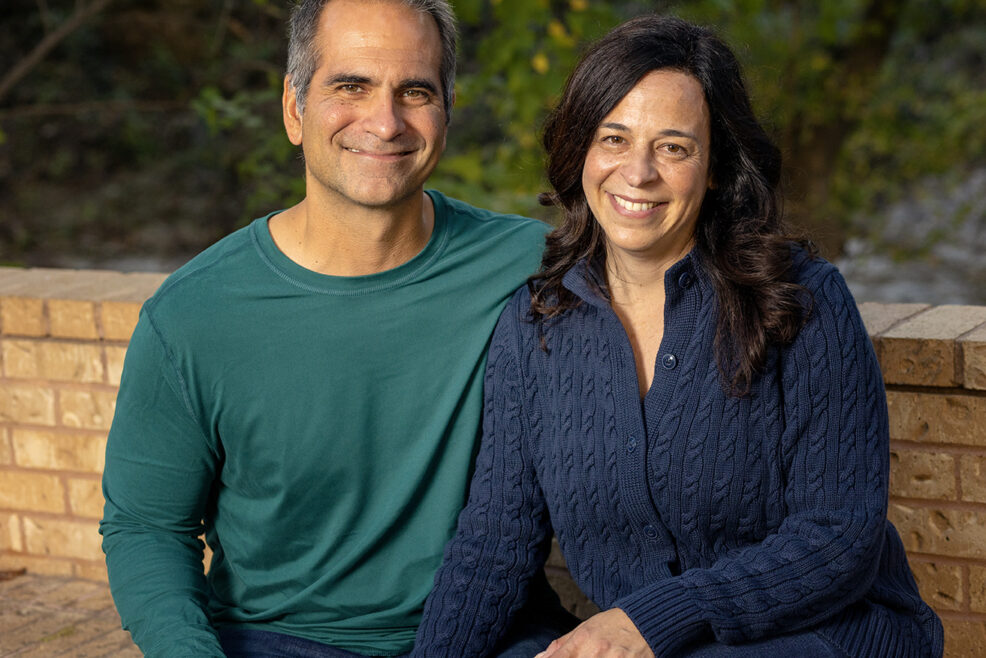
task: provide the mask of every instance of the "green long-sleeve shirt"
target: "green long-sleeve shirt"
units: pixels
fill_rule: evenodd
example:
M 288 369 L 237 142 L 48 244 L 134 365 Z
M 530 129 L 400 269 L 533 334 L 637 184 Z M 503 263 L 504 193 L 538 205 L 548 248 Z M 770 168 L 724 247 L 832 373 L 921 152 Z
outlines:
M 399 268 L 364 277 L 326 277 L 298 266 L 276 249 L 264 217 L 214 245 L 170 277 L 144 307 L 129 348 L 108 447 L 103 484 L 106 504 L 101 526 L 112 591 L 125 626 L 148 656 L 222 656 L 214 628 L 242 624 L 316 640 L 360 653 L 395 654 L 410 650 L 422 608 L 465 495 L 479 421 L 485 352 L 493 326 L 506 299 L 538 265 L 546 225 L 515 216 L 497 215 L 430 192 L 436 209 L 433 234 L 422 252 Z M 207 577 L 202 572 L 201 532 L 215 553 Z

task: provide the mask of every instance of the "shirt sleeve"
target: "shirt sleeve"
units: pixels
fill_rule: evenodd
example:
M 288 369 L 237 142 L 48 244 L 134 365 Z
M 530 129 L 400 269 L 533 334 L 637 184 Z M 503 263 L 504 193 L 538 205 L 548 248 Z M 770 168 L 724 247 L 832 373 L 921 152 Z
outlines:
M 203 566 L 203 515 L 217 468 L 217 454 L 191 412 L 182 378 L 145 308 L 128 347 L 113 423 L 109 434 L 103 480 L 104 516 L 100 524 L 111 590 L 123 624 L 146 656 L 224 656 L 206 609 L 208 599 Z
M 809 627 L 831 616 L 867 592 L 878 570 L 887 523 L 886 516 L 889 469 L 889 437 L 885 393 L 877 360 L 850 293 L 839 273 L 827 268 L 817 285 L 808 285 L 814 298 L 808 320 L 794 343 L 780 353 L 781 399 L 772 402 L 782 406 L 785 426 L 782 435 L 785 517 L 776 531 L 757 544 L 731 552 L 707 568 L 690 569 L 677 576 L 652 583 L 615 602 L 632 619 L 657 656 L 675 656 L 683 647 L 711 631 L 719 641 L 730 644 Z
M 493 335 L 484 383 L 484 403 L 482 440 L 466 506 L 460 514 L 456 533 L 446 547 L 443 563 L 436 576 L 434 589 L 427 600 L 412 655 L 433 658 L 441 656 L 485 656 L 490 654 L 527 598 L 531 577 L 544 565 L 550 542 L 550 525 L 545 501 L 537 482 L 532 460 L 524 442 L 526 421 L 523 381 L 515 351 L 517 297 L 506 308 Z

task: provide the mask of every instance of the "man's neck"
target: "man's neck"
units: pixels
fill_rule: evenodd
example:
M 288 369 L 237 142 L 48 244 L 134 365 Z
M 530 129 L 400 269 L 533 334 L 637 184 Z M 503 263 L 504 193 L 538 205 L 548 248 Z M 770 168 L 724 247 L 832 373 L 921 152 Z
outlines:
M 320 208 L 309 197 L 287 210 L 274 216 L 269 222 L 269 230 L 276 245 L 286 256 L 306 269 L 333 276 L 359 276 L 372 274 L 395 268 L 407 262 L 423 250 L 431 236 L 434 225 L 434 207 L 430 197 L 423 193 L 392 209 L 375 209 L 355 208 L 342 212 Z

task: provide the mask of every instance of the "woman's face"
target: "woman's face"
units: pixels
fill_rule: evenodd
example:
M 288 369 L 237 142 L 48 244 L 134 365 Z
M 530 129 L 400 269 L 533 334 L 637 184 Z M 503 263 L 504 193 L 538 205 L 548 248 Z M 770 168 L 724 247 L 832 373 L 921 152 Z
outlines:
M 586 156 L 582 177 L 583 191 L 593 214 L 605 234 L 608 257 L 628 256 L 674 262 L 692 247 L 695 227 L 703 199 L 710 182 L 710 121 L 708 109 L 700 83 L 691 75 L 674 70 L 662 69 L 649 72 L 599 124 Z

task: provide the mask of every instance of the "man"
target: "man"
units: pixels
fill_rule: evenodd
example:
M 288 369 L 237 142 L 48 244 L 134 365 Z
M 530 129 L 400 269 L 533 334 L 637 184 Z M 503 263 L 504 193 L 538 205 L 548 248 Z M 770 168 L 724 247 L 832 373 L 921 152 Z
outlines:
M 104 481 L 106 504 L 101 530 L 113 594 L 126 627 L 147 656 L 281 655 L 285 656 L 396 655 L 410 650 L 423 603 L 465 496 L 479 422 L 485 347 L 504 301 L 538 265 L 545 225 L 477 209 L 422 188 L 443 152 L 454 89 L 455 23 L 446 0 L 324 0 L 303 2 L 292 12 L 289 62 L 283 96 L 284 125 L 291 142 L 304 148 L 307 197 L 293 208 L 257 220 L 211 247 L 171 276 L 145 305 L 130 345 L 108 444 Z M 556 628 L 521 651 L 531 656 L 566 629 Z M 202 531 L 214 553 L 207 578 L 202 573 Z

